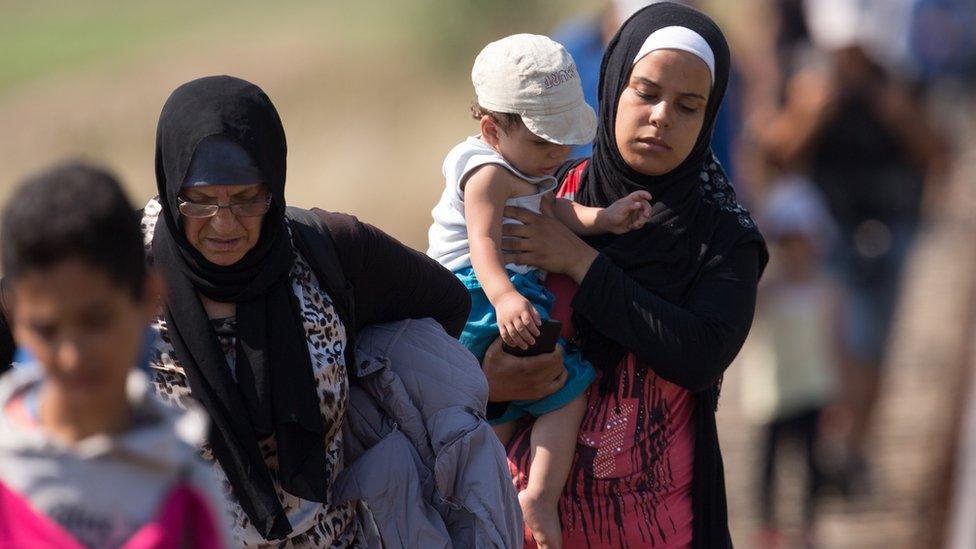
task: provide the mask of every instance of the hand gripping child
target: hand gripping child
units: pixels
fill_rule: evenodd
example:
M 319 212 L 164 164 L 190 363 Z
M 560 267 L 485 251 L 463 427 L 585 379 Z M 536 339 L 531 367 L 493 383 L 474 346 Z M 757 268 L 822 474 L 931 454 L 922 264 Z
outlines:
M 596 130 L 596 116 L 585 102 L 573 59 L 561 45 L 542 35 L 517 34 L 489 44 L 479 53 L 471 73 L 478 101 L 471 109 L 480 126 L 480 134 L 464 140 L 449 152 L 442 167 L 447 186 L 432 213 L 434 221 L 430 229 L 428 254 L 457 275 L 471 293 L 472 310 L 460 340 L 481 361 L 489 345 L 499 337 L 511 347 L 526 349 L 535 343 L 543 320 L 548 318 L 555 298 L 543 285 L 544 273 L 527 265 L 503 264 L 500 244 L 502 223 L 518 223 L 501 215 L 506 206 L 522 207 L 538 213 L 543 200 L 550 202 L 555 216 L 577 234 L 624 233 L 644 226 L 650 215 L 650 193 L 637 191 L 605 208 L 586 207 L 551 195 L 557 184 L 554 173 L 567 159 L 571 146 L 591 142 Z M 557 505 L 570 470 L 577 434 L 585 409 L 584 393 L 596 374 L 576 348 L 561 340 L 568 381 L 558 392 L 539 400 L 511 402 L 502 416 L 491 421 L 504 444 L 513 435 L 515 420 L 527 415 L 536 417 L 531 434 L 532 465 L 527 489 L 518 495 L 525 519 L 539 547 L 562 547 Z

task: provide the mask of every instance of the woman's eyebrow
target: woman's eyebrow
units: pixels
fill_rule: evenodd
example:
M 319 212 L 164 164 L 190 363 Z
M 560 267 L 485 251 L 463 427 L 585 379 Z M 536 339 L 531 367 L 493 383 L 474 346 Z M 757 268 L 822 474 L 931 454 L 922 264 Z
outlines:
M 251 186 L 234 193 L 229 196 L 233 197 L 239 197 L 249 195 L 256 195 L 260 193 L 263 189 L 263 185 L 257 185 Z
M 202 201 L 210 199 L 217 199 L 214 197 L 210 196 L 205 193 L 197 191 L 191 188 L 192 189 L 183 189 L 180 193 L 184 199 L 194 201 Z
M 220 199 L 218 197 L 210 195 L 195 189 L 192 188 L 186 189 L 182 192 L 183 198 L 191 201 L 200 202 L 211 200 L 215 201 Z M 263 187 L 260 185 L 246 188 L 231 194 L 229 198 L 237 198 L 253 196 L 259 194 Z
M 654 81 L 645 77 L 639 76 L 634 76 L 633 78 L 638 81 L 646 85 L 654 86 L 659 88 L 662 86 Z M 707 98 L 698 93 L 690 92 L 678 92 L 680 96 L 699 99 L 703 101 L 707 101 Z

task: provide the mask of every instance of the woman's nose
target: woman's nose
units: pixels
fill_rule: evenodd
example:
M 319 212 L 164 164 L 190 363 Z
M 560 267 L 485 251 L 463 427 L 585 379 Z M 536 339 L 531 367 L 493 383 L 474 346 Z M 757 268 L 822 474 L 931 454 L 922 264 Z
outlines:
M 231 208 L 221 207 L 218 211 L 211 219 L 211 226 L 218 232 L 226 232 L 233 228 L 236 225 L 237 221 L 236 217 L 230 209 Z
M 650 118 L 649 119 L 651 124 L 657 127 L 666 128 L 670 126 L 671 108 L 670 104 L 666 101 L 662 100 L 651 106 Z

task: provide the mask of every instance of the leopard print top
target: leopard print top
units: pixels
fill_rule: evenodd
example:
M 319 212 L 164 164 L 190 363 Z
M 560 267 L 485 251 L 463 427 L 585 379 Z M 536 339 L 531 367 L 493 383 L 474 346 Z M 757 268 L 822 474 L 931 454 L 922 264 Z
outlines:
M 321 289 L 307 262 L 296 252 L 296 262 L 290 274 L 293 289 L 300 303 L 322 415 L 332 427 L 326 434 L 324 442 L 333 479 L 342 470 L 344 461 L 341 431 L 341 419 L 345 413 L 348 395 L 348 382 L 343 351 L 347 341 L 345 329 L 334 309 L 330 297 Z M 265 462 L 274 479 L 278 497 L 293 528 L 291 538 L 278 542 L 268 542 L 253 528 L 247 516 L 232 495 L 229 481 L 207 444 L 201 450 L 201 456 L 212 464 L 232 512 L 236 545 L 247 547 L 303 548 L 308 547 L 358 547 L 364 544 L 363 524 L 373 524 L 364 505 L 353 502 L 338 506 L 301 499 L 282 490 L 277 483 L 278 463 L 275 440 L 273 436 L 259 442 Z M 179 408 L 185 408 L 187 400 L 192 398 L 183 369 L 175 357 L 165 318 L 161 313 L 151 325 L 158 335 L 150 361 L 153 385 L 158 395 L 165 401 Z M 213 320 L 214 326 L 229 366 L 233 372 L 235 361 L 235 322 L 233 318 Z M 146 252 L 151 261 L 152 235 L 160 208 L 155 198 L 145 207 L 142 223 Z

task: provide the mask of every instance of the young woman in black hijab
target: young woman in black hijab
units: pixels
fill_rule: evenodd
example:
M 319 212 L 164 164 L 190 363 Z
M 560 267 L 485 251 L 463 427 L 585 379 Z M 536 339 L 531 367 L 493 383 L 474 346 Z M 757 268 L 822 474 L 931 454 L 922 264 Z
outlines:
M 156 169 L 158 197 L 145 206 L 143 224 L 150 259 L 163 274 L 169 287 L 165 310 L 153 326 L 160 336 L 150 364 L 156 389 L 163 398 L 183 407 L 187 396 L 201 404 L 212 420 L 211 432 L 204 453 L 228 482 L 239 542 L 253 547 L 288 539 L 292 546 L 355 546 L 372 522 L 363 506 L 355 504 L 331 505 L 331 485 L 343 464 L 341 429 L 348 391 L 347 369 L 354 331 L 363 325 L 405 318 L 434 317 L 450 334 L 458 335 L 468 314 L 468 296 L 454 276 L 430 259 L 350 216 L 316 211 L 334 244 L 336 259 L 350 288 L 329 288 L 314 269 L 315 263 L 295 237 L 297 228 L 285 211 L 286 142 L 279 115 L 263 90 L 238 78 L 218 76 L 194 80 L 176 89 L 163 107 L 157 130 Z M 349 289 L 355 289 L 355 300 L 349 300 Z
M 758 281 L 768 257 L 764 243 L 748 213 L 736 203 L 734 193 L 712 153 L 709 142 L 729 75 L 729 50 L 721 31 L 708 17 L 686 6 L 663 2 L 645 8 L 628 20 L 609 44 L 602 63 L 600 86 L 600 121 L 592 158 L 563 167 L 559 194 L 591 206 L 605 206 L 638 188 L 652 193 L 652 218 L 644 228 L 621 236 L 607 235 L 581 240 L 543 211 L 543 216 L 515 209 L 505 211 L 526 224 L 505 226 L 510 260 L 535 266 L 552 273 L 547 283 L 565 309 L 552 315 L 570 323 L 583 350 L 601 374 L 588 394 L 588 410 L 578 438 L 577 455 L 560 507 L 564 544 L 568 547 L 730 547 L 722 465 L 714 417 L 722 375 L 744 342 L 752 321 Z M 551 391 L 555 356 L 529 359 L 535 369 L 549 372 L 549 378 L 515 379 L 528 363 L 502 354 L 491 348 L 484 363 L 494 401 L 537 397 L 526 393 Z M 508 449 L 522 487 L 528 474 L 527 437 L 515 438 Z

